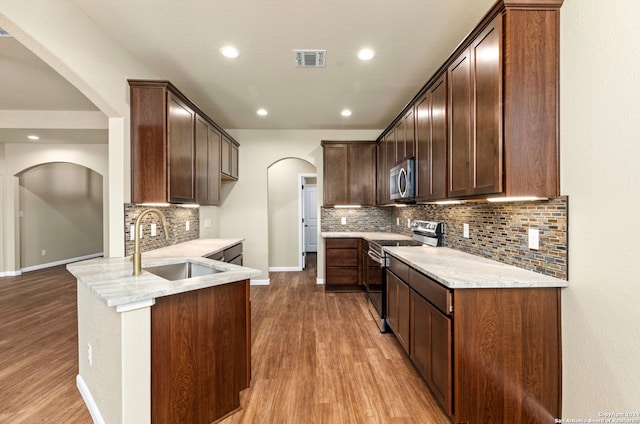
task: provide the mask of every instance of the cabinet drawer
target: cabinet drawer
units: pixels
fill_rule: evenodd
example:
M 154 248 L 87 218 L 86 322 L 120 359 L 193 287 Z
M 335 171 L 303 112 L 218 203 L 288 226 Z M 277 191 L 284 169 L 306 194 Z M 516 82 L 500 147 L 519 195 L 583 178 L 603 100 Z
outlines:
M 409 283 L 412 288 L 446 315 L 450 315 L 451 311 L 452 300 L 451 291 L 438 283 L 432 279 L 413 269 L 410 269 L 409 274 Z
M 408 282 L 409 280 L 409 266 L 406 264 L 393 257 L 389 256 L 389 261 L 388 268 L 397 276 L 403 281 Z
M 358 249 L 326 249 L 326 262 L 328 267 L 341 266 L 357 267 L 358 263 Z
M 352 248 L 357 249 L 359 240 L 358 238 L 326 238 L 326 248 Z
M 206 257 L 206 258 L 214 260 L 223 261 L 224 256 L 224 252 L 222 251 L 220 251 L 207 256 Z
M 343 284 L 346 285 L 353 285 L 358 284 L 358 269 L 349 267 L 345 268 L 335 267 L 326 267 L 326 284 L 329 285 Z
M 224 250 L 224 258 L 225 262 L 228 262 L 232 260 L 241 255 L 243 251 L 243 247 L 242 243 L 240 243 L 235 245 Z

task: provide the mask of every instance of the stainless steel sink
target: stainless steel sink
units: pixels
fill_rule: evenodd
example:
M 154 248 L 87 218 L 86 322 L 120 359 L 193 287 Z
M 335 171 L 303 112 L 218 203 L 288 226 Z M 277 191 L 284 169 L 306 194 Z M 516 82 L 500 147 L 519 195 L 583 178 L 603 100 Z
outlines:
M 173 281 L 208 275 L 224 272 L 211 266 L 204 265 L 197 263 L 187 261 L 178 263 L 156 266 L 146 267 L 143 269 L 167 280 Z

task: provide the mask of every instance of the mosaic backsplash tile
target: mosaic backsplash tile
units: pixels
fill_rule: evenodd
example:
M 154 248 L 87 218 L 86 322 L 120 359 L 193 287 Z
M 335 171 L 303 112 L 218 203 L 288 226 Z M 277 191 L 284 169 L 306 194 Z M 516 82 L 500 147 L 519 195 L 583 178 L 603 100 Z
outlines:
M 156 249 L 199 238 L 199 210 L 196 208 L 188 208 L 173 205 L 164 207 L 157 207 L 166 217 L 169 228 L 169 239 L 165 239 L 165 235 L 161 221 L 155 214 L 150 214 L 144 217 L 142 221 L 143 235 L 140 241 L 142 252 Z M 135 241 L 130 239 L 130 227 L 134 225 L 139 214 L 150 207 L 131 204 L 124 204 L 125 228 L 124 227 L 125 236 L 125 256 L 133 255 Z M 151 226 L 152 222 L 156 224 L 157 231 L 156 236 L 151 237 Z M 189 221 L 189 231 L 186 230 L 186 222 Z
M 445 222 L 444 246 L 562 279 L 568 279 L 567 249 L 568 209 L 568 198 L 564 196 L 546 201 L 495 203 L 469 203 L 457 205 L 416 205 L 400 207 L 349 209 L 340 209 L 322 208 L 322 231 L 389 231 L 408 235 L 412 235 L 407 225 L 407 219 L 419 219 Z M 528 245 L 528 228 L 537 228 L 539 232 L 539 250 L 529 250 Z M 463 238 L 463 223 L 470 224 L 470 238 Z M 341 225 L 339 219 L 343 216 L 347 217 L 347 225 Z

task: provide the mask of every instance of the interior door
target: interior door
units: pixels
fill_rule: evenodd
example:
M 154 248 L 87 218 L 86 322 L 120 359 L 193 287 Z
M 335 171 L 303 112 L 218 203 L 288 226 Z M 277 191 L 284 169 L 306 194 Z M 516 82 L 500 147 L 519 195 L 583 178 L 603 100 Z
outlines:
M 304 209 L 303 207 L 304 214 L 304 252 L 317 252 L 317 185 L 304 185 Z

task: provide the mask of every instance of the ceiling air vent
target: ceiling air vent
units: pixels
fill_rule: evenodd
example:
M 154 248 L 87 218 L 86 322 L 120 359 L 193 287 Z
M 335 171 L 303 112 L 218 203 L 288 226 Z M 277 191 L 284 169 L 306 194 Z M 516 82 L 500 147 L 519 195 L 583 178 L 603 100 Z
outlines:
M 295 63 L 297 67 L 313 67 L 311 68 L 325 67 L 326 57 L 326 50 L 294 50 L 294 57 Z
M 5 29 L 0 28 L 0 37 L 12 37 L 9 33 L 4 30 Z

